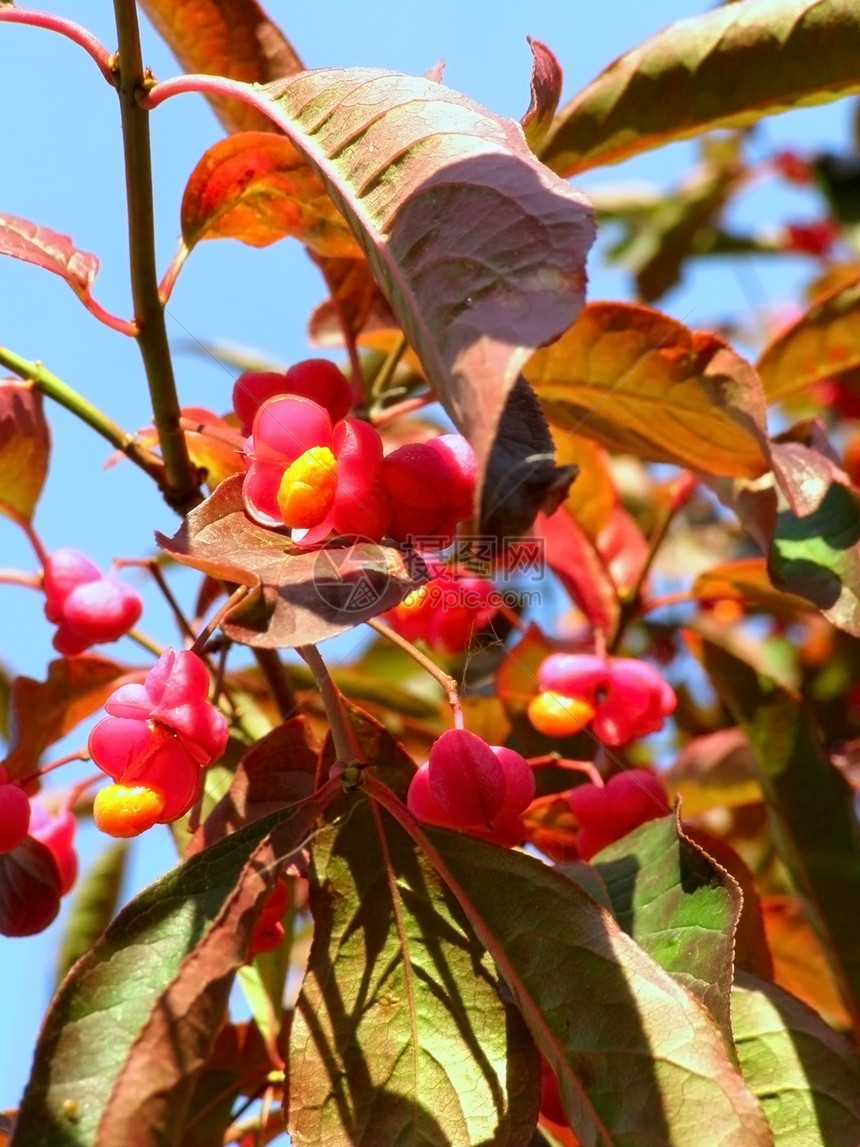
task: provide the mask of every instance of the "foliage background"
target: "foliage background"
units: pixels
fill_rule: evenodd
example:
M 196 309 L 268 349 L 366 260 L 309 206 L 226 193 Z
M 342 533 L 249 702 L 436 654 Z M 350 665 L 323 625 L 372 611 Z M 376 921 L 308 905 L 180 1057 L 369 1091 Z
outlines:
M 696 0 L 664 0 L 649 6 L 630 0 L 606 0 L 600 5 L 539 0 L 523 5 L 510 0 L 414 0 L 409 5 L 357 4 L 291 5 L 271 0 L 268 10 L 309 66 L 377 65 L 420 74 L 444 58 L 446 82 L 497 112 L 518 119 L 527 107 L 530 64 L 526 35 L 547 42 L 565 68 L 565 100 L 615 57 L 675 19 L 702 11 Z M 122 162 L 117 102 L 85 54 L 68 42 L 32 28 L 6 26 L 0 36 L 0 143 L 4 157 L 0 209 L 71 235 L 79 248 L 97 253 L 103 264 L 93 294 L 116 314 L 130 314 Z M 259 350 L 286 364 L 309 353 L 304 325 L 311 307 L 325 295 L 320 278 L 298 244 L 280 243 L 261 251 L 231 241 L 200 244 L 184 269 L 168 308 L 168 331 L 176 346 L 216 339 Z M 10 259 L 0 262 L 0 341 L 26 357 L 39 359 L 130 430 L 146 423 L 148 399 L 136 346 L 93 320 L 61 280 Z M 147 553 L 154 528 L 172 534 L 176 521 L 152 487 L 127 463 L 103 474 L 106 453 L 95 435 L 54 405 L 48 411 L 54 434 L 53 481 L 48 481 L 35 522 L 49 548 L 73 543 L 105 566 L 114 557 Z M 659 307 L 699 329 L 729 315 L 753 319 L 792 297 L 807 260 L 748 258 L 698 262 Z M 40 936 L 0 943 L 5 1039 L 0 1042 L 0 1108 L 16 1105 L 28 1075 L 31 1049 L 53 984 L 53 966 L 66 912 Z M 223 134 L 202 98 L 174 99 L 152 117 L 159 264 L 163 269 L 174 251 L 182 189 L 199 156 Z M 5 586 L 0 591 L 0 646 L 7 671 L 41 676 L 52 652 L 40 596 Z M 785 145 L 804 150 L 844 147 L 852 106 L 844 102 L 764 121 L 748 145 L 752 160 Z M 821 204 L 813 192 L 768 182 L 739 197 L 732 220 L 756 227 L 817 216 Z M 693 164 L 695 144 L 677 144 L 576 181 L 583 190 L 623 180 L 646 180 L 668 188 Z M 204 354 L 178 354 L 176 362 L 181 401 L 227 410 L 233 375 Z M 128 898 L 173 860 L 166 828 L 135 843 L 124 898 Z M 49 9 L 81 22 L 109 46 L 115 42 L 111 4 L 52 0 Z M 601 265 L 601 240 L 590 259 L 590 299 L 630 297 L 626 275 Z M 0 565 L 33 568 L 32 554 L 12 524 L 0 519 Z M 158 79 L 177 73 L 177 66 L 143 20 L 144 56 Z M 171 633 L 162 603 L 147 589 L 144 628 L 162 640 Z M 84 866 L 105 842 L 85 824 L 78 837 Z M 350 633 L 339 648 L 345 656 L 360 638 Z M 136 660 L 131 645 L 117 654 Z

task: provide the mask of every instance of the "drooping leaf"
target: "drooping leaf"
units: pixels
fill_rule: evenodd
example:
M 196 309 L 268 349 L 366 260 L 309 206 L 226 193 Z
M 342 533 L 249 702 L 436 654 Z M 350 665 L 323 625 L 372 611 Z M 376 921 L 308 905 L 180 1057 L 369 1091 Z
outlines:
M 482 495 L 479 532 L 483 536 L 505 539 L 518 538 L 532 526 L 539 511 L 552 514 L 563 501 L 576 474 L 574 466 L 556 466 L 552 437 L 544 414 L 536 396 L 521 376 L 508 396 L 488 460 Z
M 427 578 L 422 562 L 408 562 L 401 550 L 363 540 L 340 540 L 320 549 L 303 549 L 293 543 L 287 533 L 264 528 L 251 521 L 245 513 L 241 495 L 243 476 L 237 475 L 222 482 L 213 494 L 189 514 L 172 539 L 156 532 L 158 546 L 181 564 L 253 589 L 252 595 L 221 626 L 236 641 L 263 648 L 282 648 L 318 642 L 349 629 L 399 603 L 410 592 Z
M 849 1043 L 826 1025 L 811 1009 L 778 987 L 741 972 L 732 991 L 732 1014 L 737 1050 L 746 1084 L 762 1103 L 779 1147 L 853 1147 L 860 1139 L 860 1061 Z
M 303 65 L 291 44 L 255 0 L 141 0 L 141 6 L 159 33 L 166 41 L 184 70 L 190 72 L 226 76 L 247 82 L 265 83 L 300 71 Z M 237 100 L 212 98 L 211 102 L 214 111 L 227 131 L 252 130 L 274 131 L 271 119 Z
M 560 100 L 563 80 L 562 70 L 553 52 L 546 45 L 529 36 L 528 41 L 532 54 L 532 72 L 530 88 L 530 104 L 521 121 L 521 125 L 528 144 L 533 151 L 538 152 L 541 144 L 551 124 Z
M 331 811 L 342 814 L 340 822 L 315 838 L 312 848 L 311 903 L 315 926 L 309 965 L 291 1030 L 288 1128 L 294 1147 L 371 1147 L 395 1141 L 437 1147 L 468 1143 L 526 1147 L 537 1119 L 539 1073 L 536 1052 L 515 1009 L 499 997 L 496 973 L 455 901 L 400 827 L 360 794 L 348 794 Z M 372 771 L 403 793 L 415 766 L 384 730 L 365 721 L 359 728 Z
M 762 905 L 764 926 L 773 961 L 773 981 L 815 1010 L 828 1024 L 845 1029 L 850 1027 L 850 1017 L 845 1008 L 825 954 L 817 937 L 807 921 L 802 904 L 795 896 L 774 895 L 763 898 Z
M 71 731 L 82 721 L 100 708 L 112 691 L 125 680 L 133 679 L 136 672 L 107 659 L 91 653 L 49 662 L 47 681 L 39 682 L 25 676 L 16 677 L 13 682 L 11 703 L 12 735 L 9 754 L 3 763 L 12 779 L 25 776 L 34 771 L 43 750 Z
M 0 854 L 0 934 L 11 937 L 35 935 L 47 928 L 59 913 L 61 877 L 52 853 L 43 843 L 28 835 L 14 850 Z
M 763 351 L 757 365 L 768 402 L 779 401 L 800 392 L 820 380 L 860 366 L 860 337 L 858 333 L 858 317 L 860 313 L 860 281 L 856 280 L 841 284 L 815 301 L 792 325 L 778 334 Z
M 197 1066 L 220 1027 L 232 974 L 247 952 L 247 942 L 260 905 L 277 874 L 276 860 L 302 846 L 321 807 L 309 803 L 291 812 L 280 812 L 224 839 L 156 881 L 123 909 L 100 940 L 76 966 L 55 997 L 45 1019 L 12 1142 L 18 1147 L 94 1147 L 94 1143 L 159 1143 L 166 1147 L 181 1143 L 182 1117 Z M 109 1099 L 114 1106 L 101 1122 Z M 127 1120 L 137 1119 L 133 1134 Z
M 691 588 L 692 596 L 703 601 L 736 601 L 748 608 L 764 609 L 781 617 L 790 617 L 809 612 L 811 603 L 807 599 L 776 588 L 768 575 L 765 559 L 758 557 L 749 557 L 722 563 L 699 574 L 695 579 Z
M 771 1142 L 761 1111 L 739 1076 L 716 1024 L 694 997 L 653 962 L 579 886 L 531 857 L 441 829 L 426 832 L 439 852 L 437 863 L 494 959 L 538 1045 L 556 1075 L 569 1122 L 582 1142 L 616 1144 L 644 1141 L 678 1147 L 702 1145 L 701 1112 L 708 1110 L 708 1132 L 715 1140 L 765 1146 Z
M 120 890 L 125 873 L 128 849 L 125 840 L 115 842 L 99 853 L 89 870 L 77 881 L 68 918 L 58 952 L 56 966 L 56 983 L 60 983 L 76 961 L 94 945 L 110 923 L 116 911 Z
M 720 695 L 748 736 L 770 816 L 775 846 L 805 904 L 807 914 L 829 958 L 846 1005 L 856 1017 L 860 1012 L 860 917 L 849 908 L 860 894 L 860 830 L 851 792 L 842 774 L 828 760 L 812 715 L 800 697 L 766 677 L 712 641 L 705 640 L 702 647 L 704 664 Z
M 50 433 L 43 411 L 42 395 L 29 382 L 17 379 L 1 379 L 0 384 L 0 513 L 4 513 L 4 507 L 10 507 L 13 512 L 29 520 L 37 504 L 47 474 L 50 451 Z
M 61 276 L 81 299 L 88 297 L 99 266 L 99 259 L 94 255 L 80 251 L 74 245 L 70 237 L 20 218 L 0 213 L 0 253 L 40 267 Z
M 660 312 L 628 303 L 591 303 L 558 341 L 534 354 L 524 369 L 553 423 L 561 429 L 593 438 L 610 448 L 645 458 L 724 475 L 755 477 L 768 470 L 764 424 L 764 403 L 754 370 L 715 335 L 694 332 Z
M 730 4 L 677 22 L 612 63 L 561 110 L 541 150 L 541 157 L 554 170 L 566 176 L 600 164 L 613 163 L 662 144 L 720 128 L 740 127 L 790 108 L 827 102 L 860 91 L 855 62 L 860 49 L 860 14 L 851 0 L 769 0 L 754 5 Z
M 262 247 L 292 235 L 319 255 L 353 259 L 361 253 L 343 218 L 334 207 L 319 178 L 289 140 L 280 134 L 269 132 L 242 132 L 219 141 L 204 154 L 190 177 L 183 194 L 181 216 L 183 240 L 189 249 L 203 239 L 236 238 L 251 246 Z
M 303 717 L 297 715 L 287 719 L 255 743 L 242 758 L 234 773 L 228 790 L 196 832 L 189 845 L 187 855 L 192 855 L 251 822 L 305 798 L 312 793 L 317 754 L 309 745 L 307 725 Z
M 441 403 L 476 451 L 481 476 L 508 396 L 529 353 L 566 330 L 583 304 L 585 256 L 594 236 L 592 213 L 584 198 L 554 176 L 530 154 L 518 125 L 493 114 L 463 96 L 432 81 L 371 69 L 308 72 L 251 94 L 308 159 L 351 228 Z

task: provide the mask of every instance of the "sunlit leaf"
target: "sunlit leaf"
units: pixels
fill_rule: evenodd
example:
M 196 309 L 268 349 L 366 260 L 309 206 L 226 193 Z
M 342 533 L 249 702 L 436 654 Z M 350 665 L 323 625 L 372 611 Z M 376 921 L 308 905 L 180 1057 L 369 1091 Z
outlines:
M 531 857 L 458 834 L 436 830 L 427 833 L 440 852 L 444 869 L 482 942 L 488 947 L 541 1051 L 556 1074 L 569 1122 L 583 1143 L 620 1143 L 640 1141 L 676 1147 L 702 1147 L 702 1111 L 708 1111 L 708 1133 L 714 1140 L 764 1146 L 772 1142 L 759 1107 L 742 1082 L 716 1024 L 698 1002 L 643 952 L 599 905 L 577 885 Z
M 341 258 L 360 256 L 360 251 L 343 218 L 335 209 L 320 180 L 288 139 L 273 132 L 243 132 L 223 139 L 208 150 L 196 166 L 186 186 L 181 206 L 182 236 L 188 249 L 203 239 L 236 238 L 251 246 L 262 247 L 292 235 L 318 254 Z
M 6 507 L 29 521 L 36 506 L 47 474 L 50 449 L 50 432 L 43 413 L 42 395 L 29 382 L 16 379 L 0 379 L 0 515 Z
M 76 249 L 70 237 L 20 218 L 0 213 L 0 253 L 23 261 L 60 275 L 81 299 L 88 297 L 99 267 L 99 261 L 96 256 Z
M 778 401 L 800 392 L 820 380 L 860 366 L 860 337 L 858 333 L 858 318 L 860 314 L 860 281 L 856 280 L 840 285 L 829 293 L 816 299 L 811 307 L 791 325 L 770 342 L 763 352 L 757 366 L 768 401 Z
M 854 809 L 852 793 L 842 774 L 829 762 L 811 713 L 797 695 L 768 679 L 712 641 L 703 642 L 703 662 L 717 690 L 749 738 L 770 815 L 775 846 L 805 904 L 807 914 L 824 947 L 847 1006 L 857 1015 L 860 1011 L 860 916 L 848 908 L 860 895 L 860 829 Z
M 82 721 L 100 708 L 113 690 L 136 672 L 107 659 L 91 653 L 50 661 L 46 681 L 40 682 L 25 676 L 15 677 L 12 686 L 11 709 L 12 732 L 9 755 L 3 763 L 12 778 L 26 776 L 34 770 L 44 749 L 70 732 Z
M 115 914 L 126 867 L 127 845 L 125 841 L 116 841 L 99 853 L 92 865 L 77 881 L 56 962 L 56 981 L 60 983 L 76 961 L 92 947 L 107 927 Z
M 565 176 L 600 164 L 613 163 L 662 144 L 719 128 L 739 127 L 790 108 L 823 103 L 860 91 L 855 62 L 860 49 L 860 13 L 851 0 L 768 0 L 754 4 L 729 4 L 675 23 L 609 65 L 560 111 L 540 153 L 549 166 Z
M 159 33 L 164 38 L 184 70 L 188 72 L 221 75 L 248 82 L 264 83 L 300 71 L 303 65 L 292 46 L 255 0 L 141 0 L 141 6 Z M 213 98 L 210 103 L 227 131 L 250 130 L 274 130 L 270 119 L 244 103 L 234 100 Z
M 609 894 L 618 924 L 663 968 L 690 991 L 707 1008 L 719 1024 L 728 1047 L 731 1043 L 730 999 L 733 965 L 734 932 L 740 915 L 741 893 L 734 881 L 680 830 L 673 816 L 665 816 L 648 822 L 599 852 L 593 859 Z
M 620 609 L 617 589 L 604 561 L 596 547 L 566 507 L 563 506 L 551 515 L 540 514 L 535 524 L 534 533 L 545 540 L 547 565 L 558 578 L 571 598 L 594 627 L 606 633 L 614 632 Z
M 830 1029 L 812 1010 L 776 986 L 741 973 L 732 992 L 732 1010 L 736 1045 L 743 1075 L 750 1090 L 758 1096 L 773 1129 L 778 1147 L 853 1147 L 860 1139 L 860 1061 L 849 1043 Z
M 263 648 L 280 648 L 315 643 L 345 631 L 399 603 L 413 589 L 426 579 L 399 549 L 363 540 L 333 543 L 320 549 L 303 549 L 292 542 L 287 533 L 264 528 L 248 519 L 241 498 L 242 476 L 237 475 L 222 482 L 214 493 L 190 513 L 172 539 L 156 532 L 157 544 L 179 563 L 251 588 L 254 592 L 221 626 L 236 641 Z
M 762 790 L 757 778 L 749 743 L 743 731 L 737 728 L 726 728 L 715 732 L 694 737 L 687 743 L 664 778 L 673 791 L 681 797 L 683 814 L 695 817 L 715 807 L 731 808 L 756 802 L 762 800 Z
M 431 81 L 372 69 L 309 72 L 270 86 L 257 98 L 315 169 L 350 226 L 430 382 L 454 423 L 474 446 L 482 475 L 506 400 L 529 353 L 566 330 L 583 304 L 585 256 L 595 234 L 591 211 L 584 198 L 546 170 L 528 150 L 519 125 L 490 113 L 464 96 Z
M 844 1028 L 850 1027 L 850 1018 L 843 1003 L 826 957 L 816 936 L 805 917 L 802 905 L 797 898 L 786 896 L 767 896 L 762 901 L 764 926 L 773 961 L 773 978 L 776 983 L 819 1013 L 827 1023 Z
M 715 474 L 756 477 L 768 469 L 764 439 L 764 405 L 760 386 L 751 367 L 715 335 L 692 332 L 681 323 L 648 308 L 622 303 L 591 303 L 559 340 L 532 356 L 524 373 L 537 392 L 553 425 L 593 439 L 612 449 Z
M 350 794 L 333 806 L 342 822 L 317 836 L 312 845 L 311 904 L 315 925 L 309 965 L 292 1026 L 288 1073 L 290 1094 L 287 1127 L 295 1147 L 374 1145 L 397 1141 L 443 1147 L 453 1144 L 489 1143 L 514 1146 L 528 1143 L 537 1117 L 539 1059 L 516 1011 L 499 997 L 496 972 L 451 895 L 399 826 L 359 794 Z M 376 772 L 402 793 L 415 767 L 390 736 L 377 726 L 364 746 Z
M 574 465 L 577 469 L 576 478 L 567 495 L 564 506 L 592 542 L 606 525 L 618 497 L 608 466 L 607 455 L 597 444 L 585 437 L 550 426 L 556 449 L 556 459 L 560 465 Z
M 548 47 L 538 40 L 528 37 L 528 41 L 532 54 L 532 72 L 530 88 L 530 104 L 521 122 L 524 134 L 533 151 L 539 151 L 540 146 L 551 124 L 561 96 L 563 78 L 561 68 L 554 54 Z
M 206 1060 L 221 1022 L 233 972 L 245 958 L 250 934 L 260 906 L 278 871 L 273 861 L 292 852 L 303 843 L 320 809 L 307 804 L 293 814 L 281 812 L 232 835 L 163 876 L 127 905 L 62 985 L 47 1014 L 36 1051 L 32 1073 L 21 1107 L 15 1138 L 31 1147 L 90 1147 L 95 1143 L 159 1142 L 166 1147 L 178 1147 L 196 1068 Z M 74 1120 L 68 1117 L 70 1103 L 74 1104 Z

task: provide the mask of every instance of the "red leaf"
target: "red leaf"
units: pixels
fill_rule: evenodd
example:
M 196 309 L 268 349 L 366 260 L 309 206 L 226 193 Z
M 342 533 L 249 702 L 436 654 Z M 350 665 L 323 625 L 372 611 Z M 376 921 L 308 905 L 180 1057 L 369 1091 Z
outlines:
M 100 262 L 96 256 L 76 249 L 70 237 L 13 216 L 2 214 L 0 218 L 0 254 L 5 254 L 58 274 L 68 283 L 80 298 L 85 299 L 89 296 Z
M 156 532 L 157 545 L 180 563 L 228 581 L 253 588 L 256 592 L 221 625 L 225 633 L 238 642 L 262 648 L 284 648 L 315 643 L 345 631 L 399 603 L 408 593 L 426 580 L 425 570 L 408 567 L 405 555 L 392 547 L 361 540 L 354 544 L 342 539 L 313 551 L 296 546 L 286 533 L 260 527 L 245 515 L 241 494 L 243 476 L 236 475 L 224 481 L 206 501 L 192 511 L 173 539 Z
M 58 914 L 60 902 L 60 874 L 49 848 L 28 835 L 17 848 L 0 856 L 0 934 L 12 937 L 33 935 L 45 930 Z
M 533 57 L 530 106 L 520 122 L 532 151 L 538 151 L 556 112 L 561 95 L 563 77 L 561 68 L 556 58 L 550 49 L 540 41 L 528 36 L 528 41 Z
M 593 626 L 608 634 L 613 632 L 618 619 L 619 607 L 617 592 L 606 566 L 598 551 L 563 506 L 550 516 L 540 514 L 535 524 L 535 532 L 543 535 L 546 540 L 547 563 Z
M 164 38 L 184 70 L 212 75 L 220 75 L 248 82 L 264 83 L 299 72 L 304 66 L 292 46 L 255 0 L 141 0 L 141 5 L 159 34 Z M 276 130 L 270 119 L 244 103 L 227 99 L 211 99 L 213 109 L 227 131 L 260 130 L 271 132 Z
M 361 253 L 341 214 L 335 208 L 319 178 L 288 139 L 272 132 L 242 132 L 219 141 L 205 153 L 189 179 L 183 196 L 181 212 L 183 238 L 189 249 L 202 239 L 235 238 L 254 247 L 263 247 L 292 235 L 319 255 L 356 258 Z
M 29 520 L 37 503 L 47 474 L 50 449 L 49 429 L 43 413 L 42 396 L 29 382 L 13 379 L 2 379 L 0 383 L 0 514 L 6 505 L 15 513 Z

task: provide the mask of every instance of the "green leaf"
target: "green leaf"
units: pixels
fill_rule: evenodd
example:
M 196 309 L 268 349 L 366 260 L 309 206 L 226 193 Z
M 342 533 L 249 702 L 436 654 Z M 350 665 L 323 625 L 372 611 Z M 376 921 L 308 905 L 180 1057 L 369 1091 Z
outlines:
M 558 341 L 533 355 L 524 372 L 540 398 L 552 423 L 562 429 L 592 438 L 613 450 L 722 475 L 757 477 L 768 469 L 764 424 L 764 399 L 753 368 L 713 334 L 693 332 L 671 317 L 645 307 L 620 303 L 591 303 Z
M 732 992 L 732 1010 L 737 1049 L 744 1078 L 752 1092 L 758 1096 L 774 1131 L 778 1147 L 855 1147 L 860 1140 L 860 1062 L 850 1044 L 830 1028 L 814 1011 L 777 986 L 741 973 Z
M 540 1049 L 556 1074 L 568 1119 L 581 1142 L 588 1144 L 648 1144 L 702 1147 L 702 1116 L 706 1112 L 709 1141 L 763 1146 L 772 1142 L 760 1109 L 742 1082 L 715 1022 L 686 990 L 653 962 L 580 887 L 531 857 L 442 829 L 426 832 L 439 854 L 431 858 L 457 896 L 508 985 Z
M 645 823 L 592 858 L 607 888 L 617 922 L 652 959 L 689 990 L 714 1015 L 727 1042 L 731 1046 L 730 990 L 732 981 L 734 937 L 741 910 L 741 892 L 732 878 L 681 832 L 675 817 L 667 816 Z
M 176 1102 L 168 1134 L 164 1129 L 164 1097 L 169 1098 L 176 1084 L 170 1073 L 178 1070 L 184 1088 L 193 1086 L 193 1064 L 201 1055 L 200 1041 L 213 1040 L 222 1019 L 217 997 L 232 980 L 229 969 L 256 916 L 256 911 L 276 873 L 257 865 L 256 886 L 249 892 L 252 874 L 241 878 L 251 852 L 261 844 L 271 855 L 273 843 L 284 856 L 302 845 L 321 806 L 309 803 L 292 812 L 280 812 L 222 840 L 153 883 L 121 911 L 102 938 L 81 959 L 52 1002 L 44 1022 L 16 1127 L 15 1142 L 30 1147 L 103 1147 L 106 1143 L 156 1142 L 173 1147 L 181 1130 L 183 1102 Z M 111 1114 L 107 1128 L 98 1129 L 106 1107 L 119 1096 L 120 1108 Z M 190 1069 L 183 1076 L 181 1062 L 185 1056 Z
M 807 907 L 808 916 L 823 945 L 846 1003 L 856 1018 L 860 1013 L 860 915 L 854 910 L 860 896 L 860 829 L 854 809 L 852 793 L 843 775 L 829 762 L 811 713 L 799 696 L 759 673 L 713 641 L 703 641 L 703 662 L 718 692 L 749 738 L 772 824 L 775 845 Z
M 860 91 L 856 62 L 860 52 L 860 12 L 853 0 L 761 0 L 754 4 L 731 4 L 675 23 L 612 63 L 562 109 L 541 149 L 541 158 L 554 170 L 565 176 L 599 165 L 616 162 L 655 147 L 716 129 L 740 127 L 791 108 L 824 103 Z
M 100 852 L 87 873 L 77 885 L 57 958 L 57 985 L 61 982 L 76 961 L 90 950 L 107 927 L 115 914 L 120 890 L 126 869 L 127 845 L 125 841 L 117 841 Z
M 332 809 L 343 813 L 342 823 L 314 839 L 310 877 L 315 928 L 308 969 L 292 1025 L 288 1073 L 290 1087 L 288 1129 L 295 1147 L 377 1147 L 398 1142 L 433 1147 L 489 1143 L 502 1147 L 527 1147 L 537 1119 L 540 1062 L 516 1009 L 500 1000 L 496 972 L 455 901 L 400 827 L 362 796 L 352 794 Z M 415 767 L 382 728 L 376 728 L 376 751 L 367 754 L 381 774 L 402 791 Z

